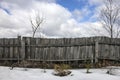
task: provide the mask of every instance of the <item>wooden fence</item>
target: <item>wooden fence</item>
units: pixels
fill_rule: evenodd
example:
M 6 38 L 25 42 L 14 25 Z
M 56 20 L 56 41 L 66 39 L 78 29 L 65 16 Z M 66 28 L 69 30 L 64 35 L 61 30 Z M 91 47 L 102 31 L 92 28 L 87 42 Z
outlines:
M 118 38 L 113 38 L 113 39 L 106 37 L 98 37 L 80 38 L 59 38 L 55 39 L 51 38 L 50 39 L 46 38 L 38 38 L 24 37 L 20 37 L 20 36 L 17 38 L 1 38 L 0 41 L 0 60 L 22 60 L 27 59 L 25 60 L 42 61 L 78 61 L 90 59 L 92 62 L 96 62 L 100 59 L 118 60 L 119 62 L 120 58 L 120 39 Z

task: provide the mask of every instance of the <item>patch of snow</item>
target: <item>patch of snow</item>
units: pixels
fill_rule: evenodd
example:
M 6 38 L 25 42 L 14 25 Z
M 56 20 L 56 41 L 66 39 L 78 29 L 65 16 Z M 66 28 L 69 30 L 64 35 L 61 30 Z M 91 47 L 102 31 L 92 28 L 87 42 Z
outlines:
M 108 73 L 112 75 L 119 75 L 120 77 L 120 67 L 112 66 L 108 66 L 107 68 L 106 66 L 107 72 Z
M 24 70 L 24 68 L 15 68 L 12 70 L 9 69 L 9 67 L 6 67 L 0 66 L 0 80 L 120 80 L 120 72 L 116 73 L 118 75 L 112 75 L 106 74 L 107 69 L 90 69 L 90 70 L 92 73 L 87 74 L 86 71 L 86 69 L 73 69 L 69 71 L 72 71 L 71 75 L 66 76 L 62 77 L 56 76 L 52 74 L 54 71 L 53 69 L 46 69 L 46 73 L 43 72 L 43 69 L 35 69 L 27 68 L 27 71 Z

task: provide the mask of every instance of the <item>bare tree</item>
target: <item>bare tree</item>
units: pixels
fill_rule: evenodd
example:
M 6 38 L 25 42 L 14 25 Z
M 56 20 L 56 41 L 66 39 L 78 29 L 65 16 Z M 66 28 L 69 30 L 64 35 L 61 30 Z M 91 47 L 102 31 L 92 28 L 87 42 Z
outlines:
M 114 38 L 116 38 L 120 36 L 120 8 L 119 3 L 118 5 L 115 1 L 117 0 L 105 0 L 104 4 L 104 8 L 101 9 L 100 17 L 101 21 L 102 24 L 104 28 L 107 32 L 109 36 L 109 37 Z
M 37 12 L 36 14 L 35 12 L 35 17 L 32 19 L 30 16 L 30 20 L 32 27 L 32 33 L 33 31 L 32 37 L 34 38 L 35 35 L 37 30 L 39 30 L 37 29 L 41 27 L 40 26 L 43 22 L 44 21 L 43 17 L 40 16 L 39 12 Z

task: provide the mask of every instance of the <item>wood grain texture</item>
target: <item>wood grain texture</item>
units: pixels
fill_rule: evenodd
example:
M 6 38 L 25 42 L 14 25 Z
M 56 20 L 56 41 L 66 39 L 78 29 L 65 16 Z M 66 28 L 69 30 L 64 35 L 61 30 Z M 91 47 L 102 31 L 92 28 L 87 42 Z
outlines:
M 120 58 L 120 39 L 118 38 L 110 39 L 112 38 L 104 37 L 97 37 L 79 38 L 56 38 L 58 39 L 50 38 L 51 39 L 45 38 L 38 38 L 24 37 L 20 37 L 20 36 L 17 38 L 0 38 L 0 60 L 13 60 L 11 59 L 18 60 L 23 60 L 25 59 L 39 61 L 70 61 L 91 59 L 91 61 L 95 60 L 96 63 L 98 60 L 99 59 L 108 59 L 119 60 Z

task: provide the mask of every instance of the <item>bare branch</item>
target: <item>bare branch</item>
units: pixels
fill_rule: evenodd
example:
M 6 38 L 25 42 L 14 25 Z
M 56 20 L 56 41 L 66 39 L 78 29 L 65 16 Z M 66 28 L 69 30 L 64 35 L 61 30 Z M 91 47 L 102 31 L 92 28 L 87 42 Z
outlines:
M 36 13 L 34 18 L 33 20 L 30 16 L 30 22 L 32 27 L 33 35 L 32 37 L 34 38 L 35 35 L 37 30 L 39 30 L 37 29 L 41 27 L 40 26 L 43 22 L 44 21 L 43 17 L 40 17 L 39 13 Z
M 109 35 L 112 39 L 114 37 L 119 37 L 120 31 L 120 23 L 119 25 L 115 25 L 119 22 L 117 21 L 120 20 L 120 7 L 116 5 L 118 4 L 115 4 L 115 0 L 105 0 L 104 4 L 105 6 L 101 11 L 100 17 L 102 21 L 103 22 L 101 22 L 104 28 L 109 34 Z

